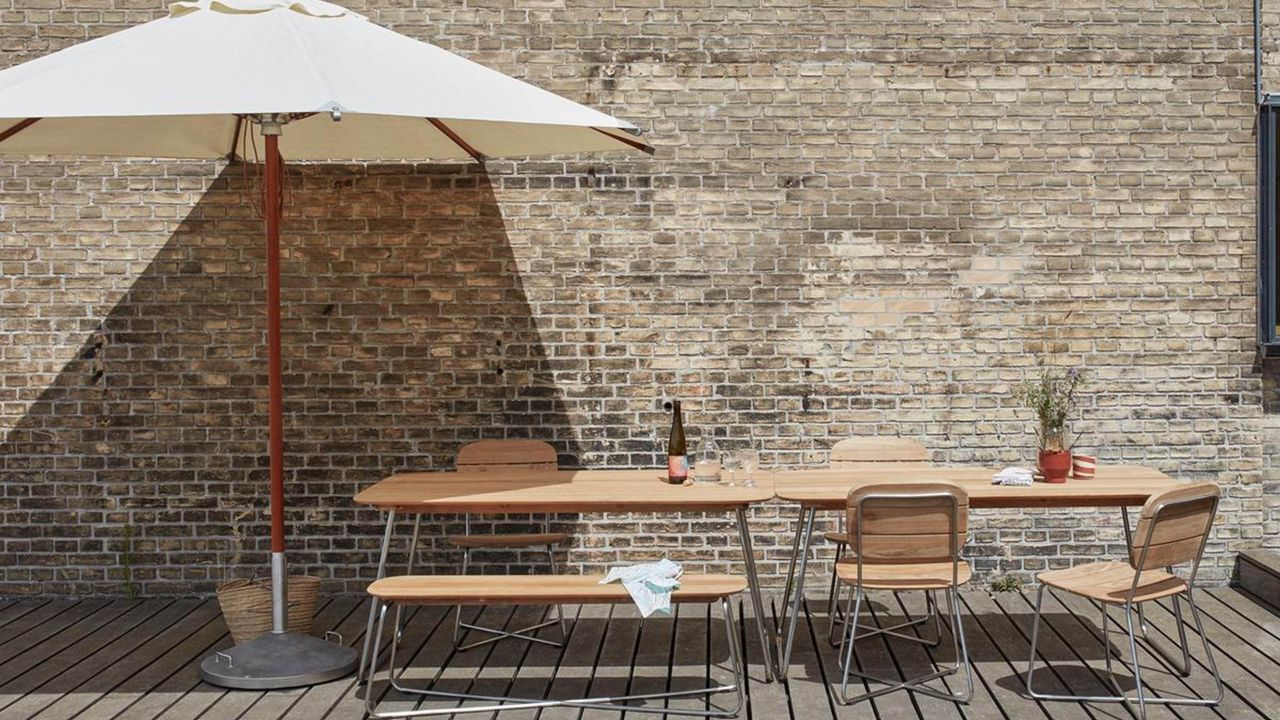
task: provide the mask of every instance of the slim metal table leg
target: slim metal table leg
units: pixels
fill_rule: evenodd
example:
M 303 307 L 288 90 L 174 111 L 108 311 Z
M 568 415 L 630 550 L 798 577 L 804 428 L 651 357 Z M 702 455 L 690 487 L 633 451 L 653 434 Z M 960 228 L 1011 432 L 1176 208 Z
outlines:
M 778 660 L 778 678 L 786 678 L 796 629 L 802 604 L 808 557 L 812 543 L 812 534 L 818 508 L 808 508 L 801 532 L 804 539 L 803 548 L 798 560 L 798 572 L 794 581 L 794 595 L 790 600 L 790 610 L 784 605 L 783 611 L 788 614 L 782 619 L 785 630 L 781 638 L 780 654 Z
M 764 605 L 761 597 L 760 586 L 751 538 L 747 520 L 747 510 L 744 506 L 736 509 L 737 522 L 752 603 L 756 617 L 756 623 L 764 659 L 765 681 L 772 681 L 776 674 L 774 670 L 776 643 L 770 641 L 774 636 L 767 630 Z
M 793 539 L 790 558 L 788 564 L 787 576 L 784 593 L 782 600 L 782 607 L 786 608 L 790 601 L 795 575 L 795 569 L 799 552 L 801 537 L 801 529 L 804 523 L 805 511 L 803 505 L 799 510 L 796 522 L 796 531 Z
M 361 657 L 357 669 L 357 685 L 372 676 L 372 671 L 367 676 L 365 672 L 366 664 L 370 664 L 376 659 L 370 657 L 371 639 L 375 631 L 375 622 L 377 618 L 377 602 L 371 602 L 367 627 Z M 385 577 L 389 547 L 393 533 L 395 518 L 395 509 L 388 510 L 386 526 L 380 553 L 380 558 L 375 580 Z

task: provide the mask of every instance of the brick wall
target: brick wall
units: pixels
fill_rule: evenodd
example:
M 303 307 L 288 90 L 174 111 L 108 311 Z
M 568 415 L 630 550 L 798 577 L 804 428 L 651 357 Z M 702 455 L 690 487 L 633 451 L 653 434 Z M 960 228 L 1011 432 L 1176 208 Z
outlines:
M 380 519 L 349 502 L 355 490 L 396 469 L 447 467 L 460 442 L 505 434 L 552 440 L 567 464 L 590 467 L 655 463 L 666 428 L 663 399 L 685 398 L 690 427 L 763 446 L 768 463 L 819 463 L 837 438 L 878 433 L 922 438 L 938 463 L 1030 463 L 1035 449 L 1030 423 L 1009 392 L 1042 361 L 1090 369 L 1080 444 L 1107 462 L 1146 463 L 1181 477 L 1219 481 L 1226 493 L 1206 575 L 1225 580 L 1234 549 L 1280 542 L 1273 467 L 1263 437 L 1280 436 L 1263 400 L 1263 374 L 1255 368 L 1251 3 L 1241 1 L 1026 3 L 607 2 L 488 0 L 481 2 L 376 3 L 356 8 L 376 21 L 642 125 L 658 156 L 491 163 L 484 172 L 467 166 L 292 166 L 284 251 L 286 398 L 293 562 L 340 590 L 359 591 L 373 570 Z M 121 592 L 130 581 L 144 594 L 207 591 L 221 578 L 266 569 L 263 248 L 242 165 L 35 160 L 0 165 L 0 594 Z M 982 512 L 971 549 L 986 573 L 1018 573 L 1119 551 L 1116 514 Z M 611 515 L 558 520 L 576 532 L 568 563 L 583 567 L 670 552 L 676 559 L 721 570 L 739 561 L 725 518 Z M 0 13 L 0 63 L 10 64 L 162 14 L 160 1 L 27 2 Z M 783 567 L 793 510 L 770 505 L 754 514 L 764 570 L 775 583 Z M 450 568 L 457 558 L 431 546 L 431 561 Z M 491 555 L 492 565 L 520 565 L 526 558 Z

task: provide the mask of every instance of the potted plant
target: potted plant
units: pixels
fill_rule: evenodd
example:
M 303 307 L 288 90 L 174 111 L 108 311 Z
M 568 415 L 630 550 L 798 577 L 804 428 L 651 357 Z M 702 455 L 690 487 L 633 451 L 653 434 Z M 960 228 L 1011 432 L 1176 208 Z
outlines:
M 1085 377 L 1083 372 L 1074 368 L 1063 372 L 1056 372 L 1050 369 L 1043 370 L 1038 380 L 1024 382 L 1015 392 L 1016 396 L 1037 414 L 1038 467 L 1047 482 L 1056 483 L 1064 482 L 1071 470 L 1071 459 L 1070 444 L 1067 439 L 1068 422 L 1076 408 L 1076 390 Z

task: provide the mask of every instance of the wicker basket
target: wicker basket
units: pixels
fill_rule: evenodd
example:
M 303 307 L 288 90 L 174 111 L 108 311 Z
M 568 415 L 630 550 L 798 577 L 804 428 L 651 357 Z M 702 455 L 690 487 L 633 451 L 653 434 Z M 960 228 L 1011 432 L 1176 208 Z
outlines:
M 271 584 L 269 580 L 247 579 L 240 578 L 229 581 L 219 586 L 216 592 L 222 614 L 235 644 L 241 644 L 272 630 Z M 292 633 L 307 634 L 311 632 L 320 583 L 320 578 L 306 576 L 289 576 L 287 583 L 287 630 Z

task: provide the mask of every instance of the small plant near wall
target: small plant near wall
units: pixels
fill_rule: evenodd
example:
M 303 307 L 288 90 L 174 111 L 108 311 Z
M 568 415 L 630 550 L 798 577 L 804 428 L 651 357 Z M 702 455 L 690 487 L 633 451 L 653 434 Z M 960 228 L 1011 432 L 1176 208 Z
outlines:
M 1025 382 L 1015 390 L 1015 396 L 1037 415 L 1038 468 L 1047 482 L 1064 482 L 1071 469 L 1071 442 L 1068 438 L 1070 420 L 1077 408 L 1077 390 L 1086 377 L 1083 371 L 1074 368 L 1064 371 L 1049 369 L 1042 370 L 1038 379 Z
M 1020 592 L 1024 584 L 1020 577 L 1013 575 L 1004 574 L 993 577 L 990 582 L 990 590 L 992 593 L 1015 592 Z

